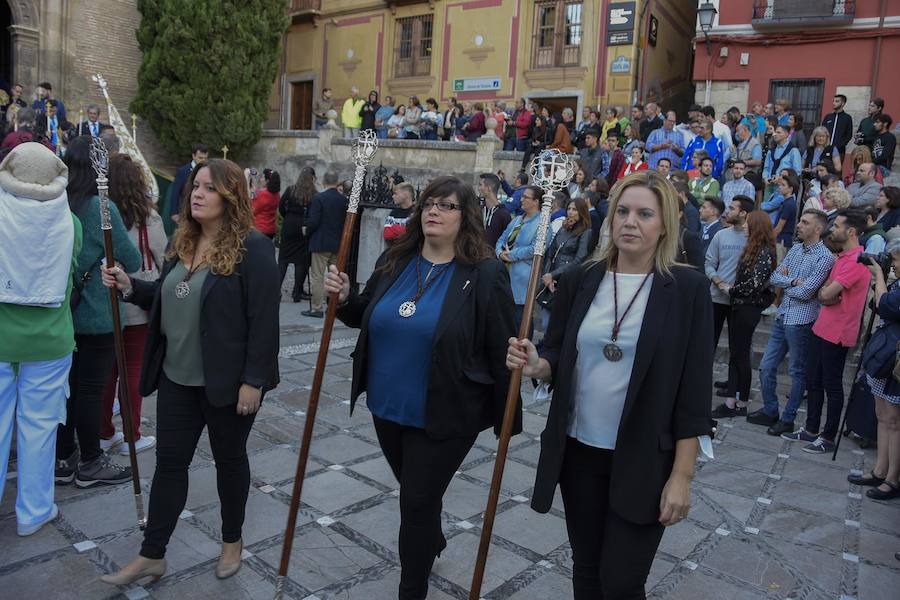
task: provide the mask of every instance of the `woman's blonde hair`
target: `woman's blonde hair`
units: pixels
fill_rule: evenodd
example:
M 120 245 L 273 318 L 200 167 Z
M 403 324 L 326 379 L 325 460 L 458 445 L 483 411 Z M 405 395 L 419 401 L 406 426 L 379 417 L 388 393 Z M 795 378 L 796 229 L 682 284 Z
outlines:
M 846 189 L 837 187 L 838 188 L 827 188 L 824 192 L 824 197 L 830 200 L 835 209 L 844 209 L 850 206 L 851 202 L 851 198 L 848 191 Z
M 820 125 L 814 128 L 809 138 L 808 147 L 812 148 L 816 148 L 816 139 L 818 135 L 824 134 L 827 140 L 830 140 L 830 135 L 826 127 Z
M 633 187 L 642 187 L 650 190 L 656 197 L 659 205 L 662 223 L 662 232 L 654 254 L 654 267 L 657 272 L 669 275 L 672 267 L 676 265 L 680 214 L 679 207 L 680 200 L 672 184 L 654 170 L 646 170 L 633 173 L 617 181 L 610 192 L 608 216 L 604 225 L 608 230 L 610 242 L 600 258 L 610 265 L 615 265 L 618 258 L 618 249 L 614 243 L 613 224 L 618 203 L 625 191 Z
M 224 276 L 231 275 L 243 258 L 244 240 L 253 228 L 254 220 L 245 177 L 240 167 L 231 161 L 224 159 L 212 159 L 196 164 L 186 184 L 181 206 L 181 218 L 167 255 L 169 259 L 177 257 L 184 262 L 191 262 L 201 234 L 201 224 L 192 217 L 190 197 L 195 179 L 199 171 L 204 168 L 208 169 L 214 187 L 222 199 L 225 207 L 220 230 L 203 257 L 213 274 Z

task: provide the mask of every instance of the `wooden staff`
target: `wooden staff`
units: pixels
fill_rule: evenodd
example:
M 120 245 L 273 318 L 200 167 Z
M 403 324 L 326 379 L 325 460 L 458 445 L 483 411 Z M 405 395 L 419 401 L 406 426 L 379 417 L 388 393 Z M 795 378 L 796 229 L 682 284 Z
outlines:
M 302 439 L 295 475 L 292 495 L 287 524 L 284 536 L 280 564 L 275 587 L 275 600 L 281 600 L 283 596 L 284 581 L 287 575 L 292 547 L 302 489 L 308 459 L 316 414 L 338 302 L 338 294 L 331 294 L 326 313 L 314 375 L 307 408 Z M 345 267 L 356 222 L 361 190 L 364 182 L 366 166 L 370 163 L 377 150 L 377 138 L 373 130 L 362 130 L 352 148 L 351 155 L 356 165 L 352 188 L 337 259 L 337 268 L 340 273 Z
M 574 174 L 574 162 L 570 156 L 553 150 L 543 152 L 533 160 L 531 168 L 532 179 L 544 192 L 537 234 L 535 239 L 533 260 L 518 337 L 523 339 L 528 337 L 533 315 L 536 293 L 541 274 L 554 194 L 567 186 Z M 479 600 L 484 573 L 500 491 L 516 408 L 519 400 L 522 376 L 522 368 L 512 371 L 509 385 L 488 500 L 482 527 L 479 547 L 468 600 Z
M 138 526 L 141 530 L 145 529 L 146 522 L 136 454 L 131 401 L 128 383 L 123 330 L 121 323 L 118 294 L 115 288 L 109 288 L 109 297 L 112 314 L 116 363 L 118 374 L 118 390 L 125 441 L 128 446 Z M 92 138 L 90 154 L 93 168 L 96 174 L 98 193 L 100 200 L 101 226 L 104 238 L 106 267 L 115 265 L 112 237 L 112 227 L 110 218 L 107 174 L 108 164 L 108 153 L 103 143 L 97 138 Z

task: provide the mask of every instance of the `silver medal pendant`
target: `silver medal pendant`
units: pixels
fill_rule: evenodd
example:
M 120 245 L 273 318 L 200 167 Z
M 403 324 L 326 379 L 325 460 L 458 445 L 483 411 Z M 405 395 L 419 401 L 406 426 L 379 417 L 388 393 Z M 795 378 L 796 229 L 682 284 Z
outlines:
M 174 292 L 177 299 L 182 299 L 186 297 L 190 294 L 190 284 L 186 281 L 182 281 L 175 285 L 175 288 Z
M 623 357 L 623 352 L 621 348 L 617 344 L 613 343 L 609 343 L 604 346 L 603 351 L 604 357 L 608 360 L 612 362 L 616 362 L 620 361 Z
M 400 305 L 399 310 L 399 315 L 404 318 L 408 318 L 414 315 L 416 311 L 416 305 L 414 301 L 405 301 Z

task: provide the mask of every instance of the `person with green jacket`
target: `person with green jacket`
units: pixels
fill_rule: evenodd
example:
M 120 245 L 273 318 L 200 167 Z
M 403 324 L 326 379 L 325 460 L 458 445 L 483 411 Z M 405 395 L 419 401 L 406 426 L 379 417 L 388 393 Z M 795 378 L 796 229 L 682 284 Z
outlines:
M 73 311 L 75 346 L 69 380 L 70 394 L 65 424 L 59 427 L 56 450 L 57 462 L 55 478 L 58 484 L 74 483 L 79 487 L 127 483 L 131 478 L 131 469 L 112 462 L 100 448 L 101 404 L 104 388 L 115 361 L 112 313 L 108 290 L 102 284 L 100 271 L 105 255 L 96 182 L 90 159 L 91 137 L 81 136 L 69 143 L 64 161 L 69 171 L 67 190 L 69 207 L 83 225 L 83 245 L 77 260 L 76 281 L 80 288 L 79 301 Z M 109 202 L 112 239 L 115 259 L 127 273 L 137 271 L 141 265 L 141 255 L 131 240 L 115 203 Z M 120 313 L 124 315 L 124 306 L 120 303 Z M 79 436 L 76 449 L 75 433 Z
M 362 123 L 361 111 L 366 101 L 359 97 L 359 90 L 357 86 L 352 86 L 350 90 L 350 97 L 346 99 L 342 107 L 341 118 L 344 130 L 344 138 L 356 138 Z
M 16 146 L 0 165 L 0 278 L 4 282 L 0 289 L 0 473 L 6 474 L 14 426 L 16 431 L 17 492 L 15 507 L 18 535 L 32 535 L 57 516 L 59 511 L 55 503 L 53 474 L 57 425 L 66 419 L 67 384 L 75 343 L 70 301 L 78 255 L 82 245 L 82 229 L 79 220 L 69 209 L 66 192 L 67 169 L 63 162 L 41 144 L 30 142 Z M 7 477 L 0 479 L 1 498 Z

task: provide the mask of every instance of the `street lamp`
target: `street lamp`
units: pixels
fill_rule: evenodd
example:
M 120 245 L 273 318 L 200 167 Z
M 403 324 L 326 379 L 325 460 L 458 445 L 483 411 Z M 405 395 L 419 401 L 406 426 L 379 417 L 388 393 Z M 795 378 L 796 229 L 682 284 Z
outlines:
M 705 37 L 706 44 L 708 55 L 711 55 L 711 43 L 709 37 L 709 33 L 712 27 L 717 11 L 716 7 L 711 2 L 707 1 L 702 4 L 698 7 L 698 16 L 701 29 Z

